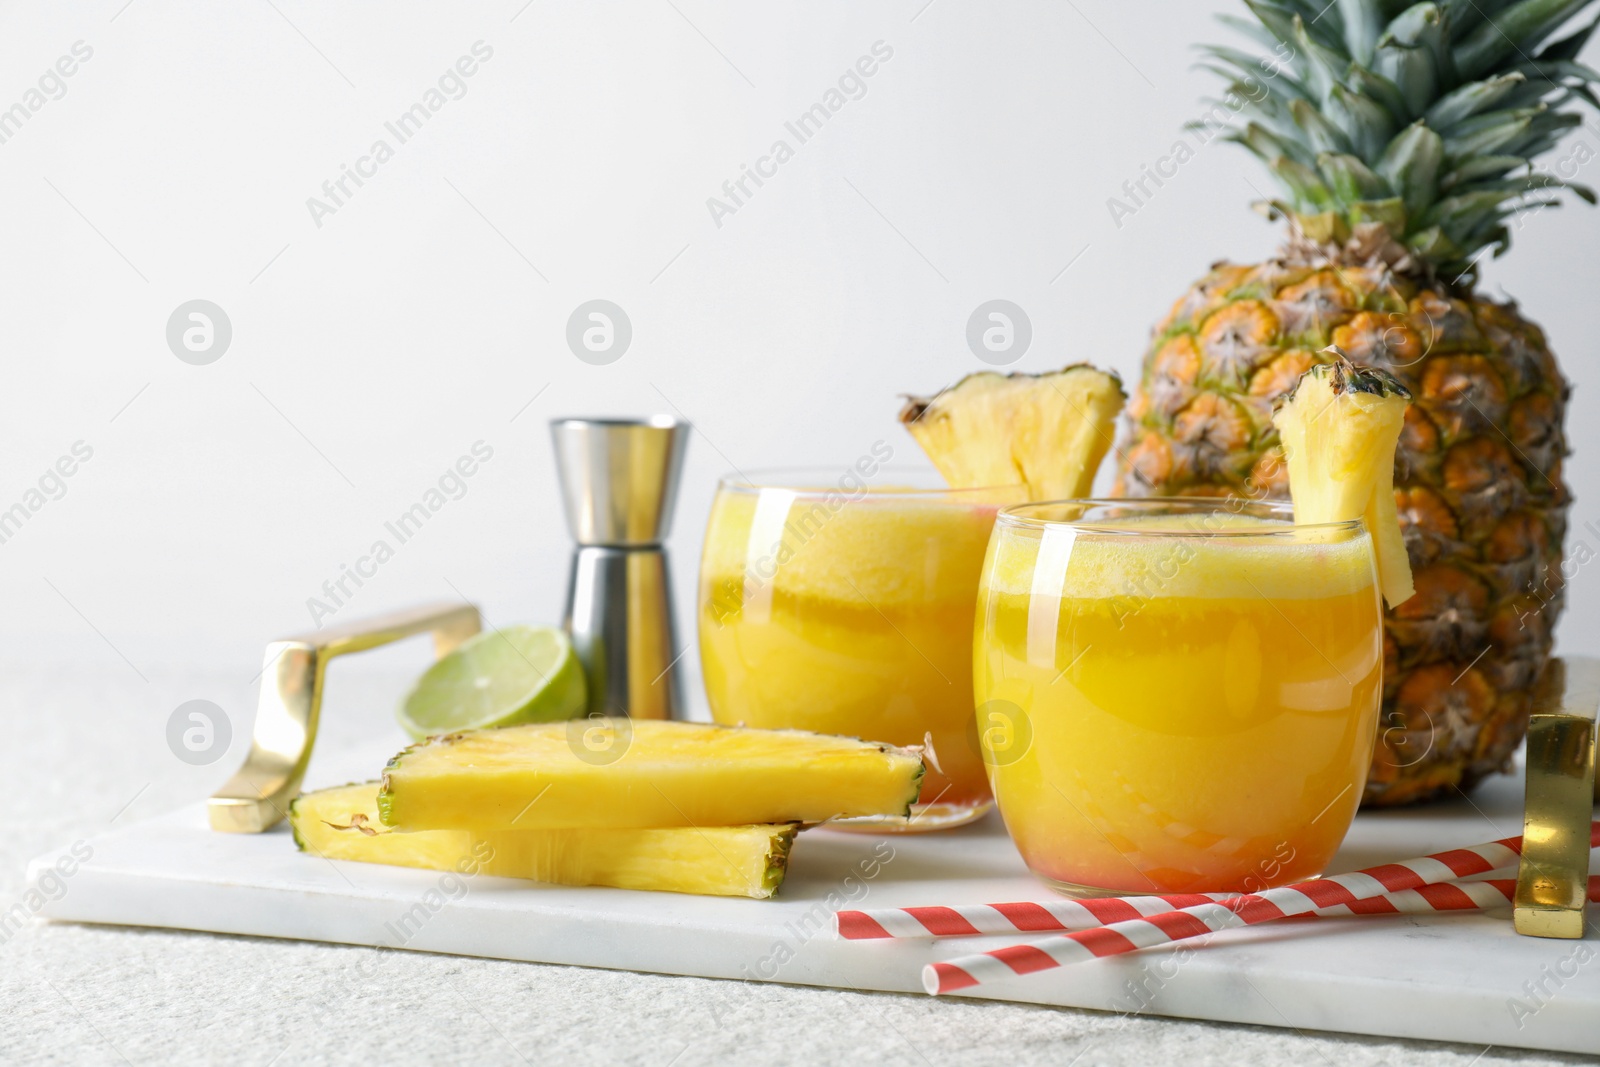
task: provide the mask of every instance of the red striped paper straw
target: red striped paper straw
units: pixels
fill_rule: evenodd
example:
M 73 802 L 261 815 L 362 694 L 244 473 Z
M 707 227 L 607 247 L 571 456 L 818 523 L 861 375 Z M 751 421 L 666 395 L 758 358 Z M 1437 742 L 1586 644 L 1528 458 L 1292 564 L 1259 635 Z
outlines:
M 1217 931 L 1311 913 L 1324 908 L 1489 873 L 1514 865 L 1520 856 L 1521 837 L 1513 837 L 1346 874 L 1330 876 L 1306 882 L 1133 919 L 929 965 L 922 970 L 923 986 L 931 995 L 954 992 L 987 982 L 1182 940 Z M 1600 841 L 1600 821 L 1591 825 L 1591 846 Z
M 1152 916 L 1205 903 L 1235 899 L 1237 894 L 1215 893 L 994 904 L 843 911 L 835 913 L 837 932 L 842 939 L 910 939 L 1055 931 L 1064 932 L 1090 929 L 1129 919 Z M 1319 917 L 1407 914 L 1480 909 L 1503 905 L 1513 898 L 1515 879 L 1489 879 L 1478 881 L 1452 881 L 1321 908 L 1310 914 Z M 1589 899 L 1600 904 L 1600 874 L 1589 879 Z
M 838 911 L 835 915 L 835 929 L 842 939 L 917 938 L 1082 930 L 1218 901 L 1236 899 L 1238 893 L 1156 895 L 1062 900 L 1043 903 L 1031 902 Z

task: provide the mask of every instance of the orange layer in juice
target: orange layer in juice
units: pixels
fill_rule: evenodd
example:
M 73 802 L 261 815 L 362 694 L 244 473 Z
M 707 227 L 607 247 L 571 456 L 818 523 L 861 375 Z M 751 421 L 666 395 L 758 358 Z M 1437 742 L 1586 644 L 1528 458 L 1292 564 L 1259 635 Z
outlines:
M 830 510 L 817 499 L 769 489 L 759 494 L 723 491 L 714 504 L 701 568 L 700 642 L 706 689 L 715 720 L 767 728 L 797 728 L 906 745 L 932 744 L 934 756 L 924 780 L 921 803 L 976 805 L 989 802 L 989 789 L 972 725 L 971 635 L 981 566 L 997 508 L 877 493 Z
M 994 565 L 980 594 L 975 687 L 980 731 L 992 751 L 991 780 L 1005 823 L 1031 868 L 1064 888 L 1093 887 L 1129 892 L 1258 890 L 1320 874 L 1345 834 L 1360 798 L 1372 750 L 1381 694 L 1381 624 L 1369 541 L 1365 533 L 1329 544 L 1270 544 L 1266 538 L 1141 542 L 1094 540 L 1056 529 L 1031 533 L 1005 528 L 996 536 Z

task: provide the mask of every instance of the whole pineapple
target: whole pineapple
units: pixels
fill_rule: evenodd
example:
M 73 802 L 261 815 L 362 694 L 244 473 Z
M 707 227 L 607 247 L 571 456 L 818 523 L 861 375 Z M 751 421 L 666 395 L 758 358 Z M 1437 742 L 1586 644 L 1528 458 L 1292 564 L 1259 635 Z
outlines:
M 1287 219 L 1290 236 L 1278 258 L 1256 266 L 1217 264 L 1158 324 L 1119 441 L 1118 494 L 1287 496 L 1287 474 L 1272 419 L 1273 404 L 1334 344 L 1359 365 L 1381 366 L 1414 394 L 1396 456 L 1395 495 L 1415 578 L 1416 595 L 1386 615 L 1384 717 L 1365 801 L 1400 805 L 1463 789 L 1504 768 L 1526 729 L 1530 698 L 1548 662 L 1554 624 L 1563 606 L 1562 548 L 1570 497 L 1561 475 L 1567 386 L 1539 328 L 1516 310 L 1475 292 L 1475 266 L 1486 253 L 1505 251 L 1516 218 L 1551 205 L 1563 187 L 1594 203 L 1591 191 L 1535 170 L 1533 162 L 1582 121 L 1573 107 L 1593 103 L 1598 74 L 1575 59 L 1596 24 L 1554 39 L 1597 0 L 1452 0 L 1408 6 L 1389 0 L 1245 0 L 1254 19 L 1224 18 L 1273 54 L 1263 62 L 1232 48 L 1207 48 L 1213 69 L 1229 79 L 1227 136 L 1264 160 L 1283 186 L 1283 197 L 1263 206 L 1270 217 Z

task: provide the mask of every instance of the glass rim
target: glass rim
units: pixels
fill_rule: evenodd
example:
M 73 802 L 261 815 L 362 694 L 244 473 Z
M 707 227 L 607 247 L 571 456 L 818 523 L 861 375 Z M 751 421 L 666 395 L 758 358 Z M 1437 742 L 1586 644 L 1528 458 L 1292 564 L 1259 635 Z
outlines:
M 671 415 L 658 415 L 635 418 L 604 416 L 570 416 L 553 418 L 549 420 L 551 427 L 572 426 L 584 426 L 663 429 L 672 429 L 689 424 Z
M 1035 529 L 1064 528 L 1087 531 L 1100 535 L 1153 538 L 1291 538 L 1309 532 L 1335 531 L 1360 532 L 1365 529 L 1363 519 L 1301 524 L 1293 522 L 1293 504 L 1287 501 L 1256 501 L 1238 497 L 1178 497 L 1100 498 L 1090 497 L 1031 502 L 1007 506 L 1000 510 L 996 525 Z M 1100 508 L 1158 509 L 1199 514 L 1232 513 L 1285 521 L 1279 526 L 1224 529 L 1143 529 L 1138 522 L 1113 519 L 1050 519 L 1029 512 L 1078 506 L 1088 512 Z
M 737 471 L 725 474 L 718 479 L 718 490 L 750 494 L 766 491 L 784 491 L 799 497 L 823 497 L 837 493 L 857 494 L 890 499 L 948 498 L 964 499 L 1006 490 L 1027 490 L 1024 483 L 1018 483 L 958 489 L 943 485 L 916 486 L 868 484 L 853 464 L 843 464 L 838 466 L 782 467 L 763 468 L 747 472 Z M 933 468 L 880 465 L 870 478 L 914 478 L 942 480 L 942 476 Z M 850 488 L 837 483 L 851 475 L 864 483 Z

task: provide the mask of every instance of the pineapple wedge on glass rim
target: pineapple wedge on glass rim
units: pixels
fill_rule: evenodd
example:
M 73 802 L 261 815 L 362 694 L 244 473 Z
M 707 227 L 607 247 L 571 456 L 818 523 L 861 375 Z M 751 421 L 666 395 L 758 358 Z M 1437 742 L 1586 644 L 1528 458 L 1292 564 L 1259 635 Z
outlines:
M 1031 501 L 1088 497 L 1099 467 L 1113 441 L 1115 421 L 1126 399 L 1119 377 L 1086 364 L 1075 364 L 1054 372 L 1039 374 L 981 372 L 970 375 L 932 397 L 908 396 L 898 417 L 950 486 L 956 489 L 1026 484 Z
M 405 833 L 383 827 L 378 819 L 377 781 L 305 793 L 292 802 L 288 819 L 298 848 L 331 859 L 524 879 L 568 886 L 592 886 L 764 899 L 772 896 L 782 883 L 798 824 L 727 826 L 698 829 L 520 830 L 501 831 L 435 830 Z
M 563 723 L 530 724 L 440 736 L 405 749 L 388 762 L 376 802 L 383 824 L 402 830 L 455 829 L 490 830 L 703 827 L 802 822 L 871 815 L 908 816 L 920 790 L 925 765 L 917 752 L 891 745 L 796 730 L 770 730 L 673 721 L 592 718 Z
M 1296 523 L 1309 524 L 1363 519 L 1374 546 L 1380 590 L 1391 609 L 1411 598 L 1415 591 L 1393 491 L 1394 454 L 1412 395 L 1392 374 L 1377 368 L 1354 366 L 1336 346 L 1323 353 L 1334 361 L 1309 368 L 1277 406 L 1273 418 L 1283 447 Z

